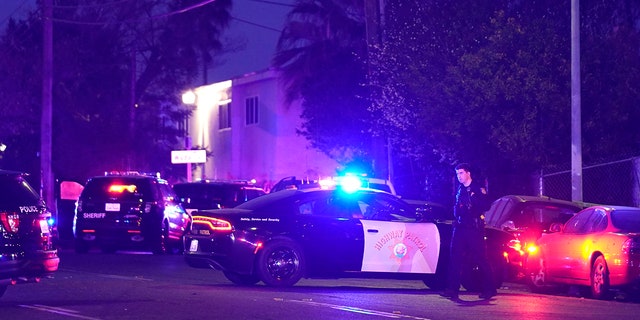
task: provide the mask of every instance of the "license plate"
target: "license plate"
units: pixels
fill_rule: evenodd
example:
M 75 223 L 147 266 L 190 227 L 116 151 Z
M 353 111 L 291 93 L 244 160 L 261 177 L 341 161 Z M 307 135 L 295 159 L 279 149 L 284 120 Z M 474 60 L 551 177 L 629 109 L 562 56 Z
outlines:
M 192 240 L 190 244 L 189 250 L 190 252 L 194 252 L 197 251 L 198 247 L 198 240 Z
M 120 203 L 106 203 L 105 206 L 105 211 L 111 212 L 116 211 L 120 211 Z
M 46 234 L 47 234 L 51 231 L 49 231 L 49 226 L 47 221 L 45 220 L 40 220 L 39 223 L 41 231 L 41 233 Z

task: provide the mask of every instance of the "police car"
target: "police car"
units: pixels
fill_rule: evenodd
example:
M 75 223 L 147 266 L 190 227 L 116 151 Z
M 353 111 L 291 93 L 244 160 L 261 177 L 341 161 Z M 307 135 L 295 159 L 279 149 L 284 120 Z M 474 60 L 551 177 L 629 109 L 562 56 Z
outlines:
M 59 262 L 58 252 L 53 243 L 52 215 L 39 195 L 26 180 L 26 174 L 14 171 L 0 170 L 0 297 L 4 294 L 8 286 L 21 283 L 38 282 L 41 278 L 48 277 L 58 270 Z
M 415 209 L 397 197 L 388 193 L 371 189 L 346 190 L 339 187 L 332 189 L 315 189 L 285 190 L 260 197 L 229 209 L 194 211 L 192 228 L 185 237 L 185 259 L 190 266 L 198 268 L 211 268 L 222 271 L 231 282 L 242 285 L 256 284 L 261 281 L 267 285 L 279 287 L 292 286 L 302 278 L 347 277 L 380 277 L 423 280 L 426 285 L 434 289 L 443 288 L 447 268 L 451 223 L 425 221 Z M 496 285 L 501 283 L 500 271 L 506 264 L 504 250 L 508 250 L 508 242 L 513 238 L 510 234 L 496 229 L 487 231 L 487 242 L 493 267 L 497 270 Z M 471 265 L 465 273 L 463 285 L 473 288 L 478 287 L 474 269 Z
M 73 225 L 76 253 L 86 253 L 94 246 L 98 246 L 105 252 L 114 252 L 119 249 L 142 249 L 149 250 L 156 254 L 175 253 L 183 248 L 183 236 L 189 228 L 191 217 L 177 201 L 177 196 L 167 181 L 155 175 L 131 171 L 123 172 L 114 171 L 89 179 L 78 200 Z

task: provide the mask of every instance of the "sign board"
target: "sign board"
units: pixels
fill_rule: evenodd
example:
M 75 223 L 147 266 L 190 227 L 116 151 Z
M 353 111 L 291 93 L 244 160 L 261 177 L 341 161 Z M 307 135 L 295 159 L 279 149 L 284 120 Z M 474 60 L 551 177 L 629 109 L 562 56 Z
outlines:
M 206 150 L 175 150 L 171 152 L 171 163 L 174 164 L 197 163 L 206 163 Z

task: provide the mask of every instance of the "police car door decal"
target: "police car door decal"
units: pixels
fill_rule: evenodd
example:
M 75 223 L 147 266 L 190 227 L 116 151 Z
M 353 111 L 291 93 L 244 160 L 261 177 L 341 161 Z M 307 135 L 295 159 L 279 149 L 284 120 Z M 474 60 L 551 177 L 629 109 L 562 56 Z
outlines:
M 364 230 L 365 242 L 362 266 L 362 271 L 377 272 L 422 273 L 435 273 L 439 256 L 440 244 L 440 235 L 434 223 L 409 223 L 367 220 L 361 220 Z

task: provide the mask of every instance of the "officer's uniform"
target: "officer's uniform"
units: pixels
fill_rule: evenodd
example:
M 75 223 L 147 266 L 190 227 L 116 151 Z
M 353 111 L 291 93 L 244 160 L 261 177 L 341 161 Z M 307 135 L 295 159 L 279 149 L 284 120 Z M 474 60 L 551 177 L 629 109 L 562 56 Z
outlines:
M 483 214 L 488 208 L 488 198 L 485 189 L 480 186 L 474 179 L 468 187 L 461 184 L 459 185 L 454 210 L 453 233 L 450 248 L 450 265 L 446 293 L 449 297 L 457 298 L 459 292 L 461 268 L 465 262 L 477 264 L 482 276 L 483 291 L 480 295 L 481 298 L 490 298 L 496 294 L 491 268 L 486 253 L 486 246 L 484 238 L 484 219 Z M 464 258 L 467 254 L 469 259 Z

